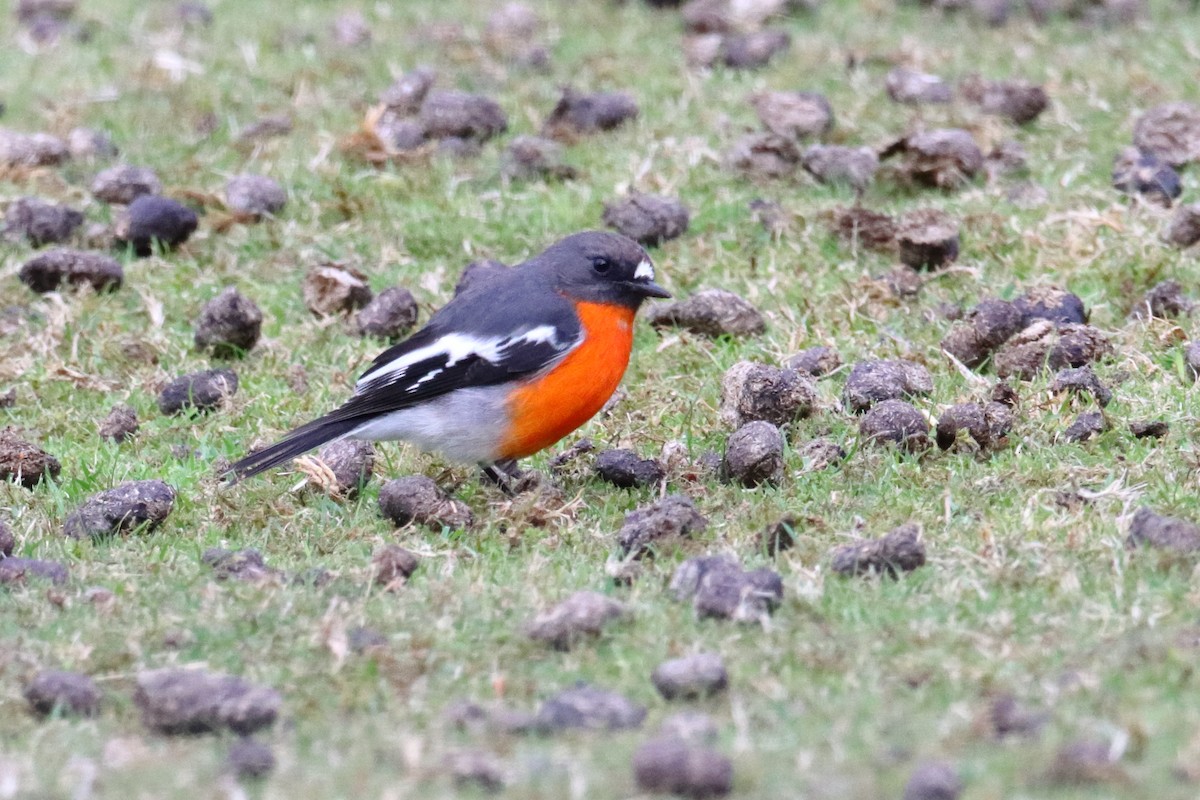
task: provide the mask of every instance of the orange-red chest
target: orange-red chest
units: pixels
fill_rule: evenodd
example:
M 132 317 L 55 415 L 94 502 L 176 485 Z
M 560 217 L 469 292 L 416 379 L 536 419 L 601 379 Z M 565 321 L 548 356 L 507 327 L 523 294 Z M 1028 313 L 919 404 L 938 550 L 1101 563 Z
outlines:
M 576 307 L 584 333 L 584 341 L 549 373 L 518 388 L 508 402 L 512 423 L 509 434 L 501 445 L 499 458 L 521 458 L 539 451 L 555 443 L 585 423 L 601 409 L 619 385 L 628 364 L 632 345 L 634 310 L 619 306 L 579 302 Z

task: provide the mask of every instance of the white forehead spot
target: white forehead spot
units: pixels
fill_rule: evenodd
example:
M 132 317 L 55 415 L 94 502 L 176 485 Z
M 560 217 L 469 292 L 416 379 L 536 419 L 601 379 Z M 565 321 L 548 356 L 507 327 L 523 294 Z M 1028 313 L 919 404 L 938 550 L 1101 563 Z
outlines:
M 649 260 L 643 260 L 638 264 L 633 277 L 638 280 L 653 280 L 655 275 L 653 266 Z

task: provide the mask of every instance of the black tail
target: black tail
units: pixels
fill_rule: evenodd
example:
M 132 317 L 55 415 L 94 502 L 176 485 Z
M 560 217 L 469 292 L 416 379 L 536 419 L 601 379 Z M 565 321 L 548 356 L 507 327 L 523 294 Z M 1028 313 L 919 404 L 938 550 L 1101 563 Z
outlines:
M 251 477 L 264 471 L 283 464 L 312 449 L 344 436 L 362 423 L 361 419 L 342 419 L 323 417 L 306 424 L 286 435 L 283 439 L 268 447 L 249 455 L 230 466 L 228 474 L 230 484 Z

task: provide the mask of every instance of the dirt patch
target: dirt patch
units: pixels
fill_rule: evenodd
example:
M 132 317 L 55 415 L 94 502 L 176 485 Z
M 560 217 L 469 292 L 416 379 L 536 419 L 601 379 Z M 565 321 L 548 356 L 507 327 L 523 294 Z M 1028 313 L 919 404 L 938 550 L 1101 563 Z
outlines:
M 83 223 L 83 214 L 75 209 L 50 203 L 33 197 L 21 197 L 9 205 L 5 218 L 3 235 L 12 240 L 25 240 L 34 248 L 67 241 Z
M 389 544 L 378 550 L 373 554 L 371 562 L 372 574 L 372 582 L 389 590 L 402 587 L 415 572 L 419 565 L 420 561 L 417 555 L 399 545 Z
M 759 420 L 747 423 L 739 428 L 727 438 L 721 470 L 723 480 L 750 488 L 763 484 L 777 484 L 783 479 L 784 465 L 784 438 L 779 428 L 769 422 Z
M 932 377 L 925 367 L 914 362 L 898 360 L 872 360 L 860 362 L 854 366 L 846 380 L 842 394 L 842 400 L 847 409 L 854 413 L 862 413 L 882 401 L 929 394 L 933 390 Z
M 691 537 L 706 530 L 708 521 L 696 508 L 692 500 L 684 495 L 671 495 L 655 503 L 637 509 L 627 514 L 617 538 L 623 555 L 627 558 L 639 558 L 652 552 L 660 550 L 665 546 L 676 546 L 682 539 Z
M 949 83 L 939 76 L 905 67 L 896 67 L 889 71 L 885 77 L 885 88 L 889 98 L 895 102 L 907 105 L 948 104 L 953 100 L 953 90 Z
M 121 164 L 104 169 L 96 175 L 90 186 L 90 191 L 95 198 L 105 203 L 117 205 L 128 205 L 141 195 L 156 195 L 162 192 L 162 184 L 157 174 L 151 168 Z
M 689 744 L 677 738 L 661 737 L 643 743 L 635 752 L 633 758 L 633 769 L 635 781 L 640 791 L 655 794 L 668 794 L 695 799 L 727 796 L 733 790 L 733 763 L 724 755 L 714 750 Z
M 316 316 L 333 316 L 347 313 L 366 306 L 373 299 L 373 294 L 367 283 L 366 275 L 354 268 L 335 264 L 325 264 L 313 268 L 306 274 L 302 289 L 305 305 Z
M 237 392 L 239 383 L 236 373 L 229 369 L 212 369 L 180 376 L 168 383 L 159 394 L 157 403 L 161 413 L 168 416 L 186 413 L 201 413 L 219 409 L 226 399 Z
M 0 431 L 0 479 L 15 482 L 31 490 L 46 477 L 54 479 L 61 473 L 61 465 L 58 459 L 36 445 L 19 436 L 15 429 L 8 427 Z
M 596 473 L 600 478 L 621 488 L 656 486 L 665 478 L 665 469 L 657 459 L 644 459 L 639 457 L 636 452 L 626 449 L 614 449 L 600 452 L 597 456 L 594 467 Z
M 635 193 L 623 199 L 606 204 L 602 218 L 606 225 L 645 246 L 655 246 L 680 236 L 687 231 L 690 217 L 688 210 L 677 198 Z
M 815 92 L 781 91 L 767 91 L 751 95 L 750 101 L 763 127 L 776 135 L 795 140 L 800 140 L 823 136 L 833 127 L 834 119 L 832 107 L 825 96 Z
M 727 370 L 722 379 L 719 417 L 722 423 L 732 428 L 739 428 L 750 422 L 761 420 L 779 426 L 810 416 L 814 412 L 817 401 L 816 389 L 810 380 L 796 371 L 743 360 Z
M 199 350 L 206 351 L 219 358 L 240 357 L 252 349 L 259 339 L 263 318 L 262 312 L 254 301 L 241 294 L 235 287 L 228 287 L 202 307 L 194 332 L 194 343 Z
M 744 136 L 736 140 L 725 155 L 725 161 L 730 169 L 750 177 L 772 179 L 785 177 L 794 173 L 802 162 L 802 153 L 793 140 L 773 133 L 756 133 Z
M 803 152 L 802 161 L 804 169 L 822 184 L 847 185 L 860 192 L 864 191 L 872 182 L 879 167 L 879 159 L 875 152 L 867 147 L 850 147 L 838 145 L 817 144 L 809 147 Z
M 48 716 L 56 713 L 74 716 L 95 716 L 99 711 L 101 700 L 101 692 L 89 676 L 74 672 L 51 670 L 43 670 L 35 675 L 24 687 L 23 694 L 33 712 L 41 716 Z
M 920 526 L 914 523 L 907 523 L 896 528 L 878 539 L 864 541 L 838 547 L 831 551 L 831 566 L 834 571 L 844 576 L 851 576 L 875 574 L 897 577 L 899 573 L 914 570 L 926 564 L 926 551 Z
M 63 530 L 64 534 L 76 539 L 105 537 L 130 532 L 150 532 L 164 521 L 173 509 L 176 498 L 176 491 L 162 480 L 143 480 L 126 482 L 91 496 L 65 519 Z
M 606 625 L 625 616 L 629 612 L 623 604 L 597 592 L 581 591 L 573 594 L 558 604 L 534 617 L 526 626 L 526 633 L 533 640 L 545 643 L 558 650 L 568 650 L 581 641 L 599 636 Z
M 138 673 L 134 702 L 141 711 L 143 724 L 152 731 L 169 735 L 210 733 L 226 729 L 245 736 L 275 723 L 283 700 L 274 689 L 254 684 L 239 677 L 212 673 L 200 670 L 169 668 Z
M 118 245 L 131 247 L 137 257 L 151 256 L 156 242 L 162 249 L 171 250 L 186 242 L 197 229 L 199 220 L 195 212 L 175 200 L 155 195 L 142 195 L 133 200 L 117 219 L 114 230 Z
M 723 659 L 716 653 L 699 653 L 669 660 L 660 664 L 652 673 L 651 679 L 655 687 L 665 700 L 687 700 L 710 697 L 725 690 L 728 685 L 728 675 Z
M 97 291 L 116 290 L 122 286 L 124 279 L 123 267 L 116 260 L 103 254 L 73 249 L 59 248 L 44 253 L 26 262 L 19 271 L 19 279 L 32 290 L 41 293 L 57 290 L 64 283 L 74 286 L 90 286 Z
M 920 209 L 904 213 L 897 226 L 896 238 L 901 262 L 914 269 L 936 269 L 948 265 L 957 259 L 959 252 L 959 227 L 957 222 L 945 212 L 935 209 Z
M 570 141 L 581 135 L 615 129 L 638 117 L 639 107 L 633 96 L 625 92 L 583 93 L 567 86 L 543 125 L 542 134 L 548 137 Z
M 668 303 L 657 303 L 651 306 L 647 313 L 648 322 L 655 327 L 681 327 L 696 334 L 714 337 L 723 335 L 746 336 L 761 334 L 766 328 L 766 323 L 761 313 L 747 301 L 734 293 L 719 289 L 702 289 L 683 301 Z
M 380 489 L 379 504 L 382 515 L 400 527 L 416 522 L 438 532 L 441 528 L 459 529 L 474 525 L 474 516 L 467 504 L 451 497 L 441 490 L 433 480 L 422 476 L 410 476 L 389 481 Z

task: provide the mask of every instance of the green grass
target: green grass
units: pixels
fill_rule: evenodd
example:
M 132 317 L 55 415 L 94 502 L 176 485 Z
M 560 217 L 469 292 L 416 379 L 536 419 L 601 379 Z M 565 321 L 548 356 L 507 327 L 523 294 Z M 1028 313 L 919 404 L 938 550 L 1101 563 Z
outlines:
M 80 13 L 95 24 L 93 39 L 32 53 L 0 48 L 3 125 L 64 133 L 78 123 L 109 130 L 129 162 L 156 168 L 170 192 L 219 192 L 228 176 L 245 169 L 280 179 L 292 198 L 280 220 L 219 234 L 206 226 L 178 253 L 126 263 L 127 285 L 116 294 L 65 293 L 60 301 L 31 295 L 15 276 L 30 251 L 12 243 L 0 249 L 0 304 L 27 308 L 30 322 L 0 341 L 0 389 L 17 386 L 18 403 L 0 414 L 63 461 L 60 481 L 31 490 L 0 484 L 0 503 L 23 555 L 66 561 L 73 577 L 60 591 L 36 584 L 0 591 L 0 796 L 198 797 L 224 791 L 225 738 L 159 738 L 144 731 L 130 697 L 138 670 L 199 663 L 274 686 L 284 695 L 284 720 L 266 735 L 280 765 L 252 794 L 264 797 L 440 797 L 460 794 L 440 767 L 447 752 L 470 745 L 494 750 L 505 764 L 512 798 L 618 798 L 635 794 L 629 756 L 647 732 L 543 738 L 473 737 L 448 728 L 441 711 L 461 697 L 528 707 L 581 678 L 622 692 L 651 707 L 647 731 L 674 708 L 657 698 L 647 676 L 664 657 L 703 649 L 722 653 L 730 670 L 730 693 L 699 705 L 720 723 L 719 748 L 734 759 L 737 797 L 897 797 L 916 761 L 945 758 L 962 770 L 966 798 L 1183 797 L 1196 793 L 1171 773 L 1200 730 L 1200 685 L 1194 669 L 1197 595 L 1192 571 L 1124 551 L 1124 516 L 1139 504 L 1198 519 L 1196 392 L 1187 381 L 1167 323 L 1126 322 L 1133 299 L 1160 279 L 1175 278 L 1195 293 L 1197 260 L 1159 242 L 1167 212 L 1122 200 L 1108 187 L 1112 155 L 1129 140 L 1137 113 L 1156 102 L 1197 98 L 1194 61 L 1200 22 L 1189 6 L 1161 1 L 1134 27 L 1093 27 L 1061 19 L 1039 29 L 1022 16 L 998 31 L 913 6 L 839 1 L 786 21 L 793 50 L 763 71 L 695 73 L 683 65 L 677 19 L 634 2 L 533 3 L 549 22 L 552 67 L 546 74 L 503 64 L 478 45 L 487 5 L 458 0 L 362 5 L 376 36 L 368 49 L 338 49 L 327 34 L 339 6 L 217 3 L 212 28 L 178 32 L 166 6 L 93 0 Z M 640 329 L 624 401 L 581 433 L 650 454 L 679 439 L 694 457 L 725 442 L 716 414 L 720 374 L 743 357 L 774 363 L 806 345 L 836 345 L 845 360 L 906 356 L 932 368 L 936 391 L 917 405 L 930 413 L 981 394 L 938 355 L 948 325 L 936 309 L 1053 283 L 1079 293 L 1118 349 L 1097 371 L 1114 384 L 1113 429 L 1080 446 L 1054 442 L 1084 403 L 1051 397 L 1048 376 L 1018 386 L 1023 400 L 1010 447 L 991 456 L 936 452 L 917 458 L 855 445 L 856 423 L 837 404 L 845 370 L 819 383 L 823 410 L 789 432 L 793 446 L 826 434 L 854 453 L 841 468 L 805 474 L 794 451 L 781 487 L 748 491 L 707 480 L 677 483 L 713 522 L 691 552 L 730 551 L 759 567 L 756 533 L 787 511 L 808 520 L 779 562 L 786 600 L 765 629 L 699 620 L 665 591 L 678 554 L 661 558 L 630 588 L 614 587 L 603 573 L 624 514 L 655 493 L 614 489 L 573 468 L 560 479 L 573 515 L 539 528 L 463 468 L 449 474 L 481 523 L 465 534 L 393 529 L 377 513 L 378 481 L 352 503 L 290 490 L 298 478 L 277 473 L 222 491 L 211 466 L 338 404 L 380 345 L 309 317 L 299 290 L 306 269 L 329 259 L 358 266 L 377 290 L 401 283 L 430 311 L 448 299 L 460 268 L 475 257 L 517 262 L 563 234 L 599 225 L 603 203 L 628 187 L 678 194 L 694 212 L 690 233 L 654 252 L 662 280 L 680 296 L 709 285 L 741 292 L 769 316 L 764 337 L 726 342 Z M 903 192 L 882 181 L 863 200 L 875 209 L 939 206 L 963 220 L 962 269 L 931 281 L 915 301 L 879 302 L 868 281 L 892 266 L 883 255 L 852 251 L 827 234 L 821 216 L 854 196 L 804 179 L 757 184 L 727 172 L 719 154 L 756 120 L 745 96 L 766 87 L 824 91 L 838 114 L 833 141 L 877 146 L 918 125 L 968 124 L 984 144 L 1015 136 L 1030 152 L 1030 179 L 1048 190 L 1046 205 L 1024 209 L 1005 200 L 1012 178 L 951 194 Z M 439 84 L 489 93 L 508 111 L 511 129 L 476 160 L 367 168 L 338 149 L 394 74 L 427 62 L 440 70 Z M 191 326 L 202 304 L 233 284 L 264 308 L 264 341 L 236 366 L 242 387 L 227 409 L 195 420 L 159 416 L 154 395 L 165 379 L 211 364 L 192 348 Z M 536 131 L 566 82 L 587 89 L 628 89 L 643 109 L 636 124 L 568 147 L 578 181 L 506 183 L 499 158 L 509 136 Z M 1021 76 L 1046 84 L 1055 104 L 1037 123 L 1018 131 L 960 105 L 912 112 L 883 97 L 884 60 L 904 59 L 951 78 Z M 140 478 L 162 478 L 180 490 L 176 510 L 158 531 L 97 543 L 65 540 L 63 518 L 90 493 Z M 900 581 L 842 580 L 828 573 L 827 550 L 856 533 L 876 535 L 911 519 L 924 525 L 931 564 Z M 620 596 L 635 613 L 593 643 L 559 654 L 524 639 L 522 623 L 540 608 L 584 587 Z M 40 667 L 82 670 L 102 683 L 107 705 L 96 720 L 34 720 L 21 697 L 22 682 Z M 1043 778 L 1059 745 L 1072 739 L 1128 735 L 1127 781 L 1086 788 L 1056 787 Z M 320 564 L 337 576 L 329 586 L 218 584 L 199 556 L 208 547 L 260 548 L 269 564 L 293 574 Z M 111 218 L 85 191 L 95 167 L 79 163 L 0 185 L 0 201 L 35 193 L 84 207 L 90 222 Z M 994 691 L 1008 691 L 1051 715 L 1041 738 L 996 742 L 979 722 Z M 400 542 L 425 558 L 404 591 L 384 594 L 370 584 L 370 553 L 384 542 Z M 442 474 L 442 462 L 396 444 L 380 447 L 380 475 Z M 100 441 L 95 426 L 117 401 L 137 409 L 143 429 L 124 446 Z M 386 655 L 336 657 L 327 642 L 357 625 L 388 636 Z M 233 141 L 257 116 L 289 112 L 295 132 L 250 148 Z M 748 201 L 775 198 L 797 217 L 777 241 L 750 219 Z M 156 50 L 174 50 L 203 70 L 176 84 L 153 64 Z M 459 20 L 466 38 L 441 48 L 420 32 L 436 19 Z M 1172 434 L 1162 443 L 1133 440 L 1127 421 L 1166 418 Z M 1092 502 L 1060 504 L 1057 492 L 1099 491 Z M 311 388 L 296 394 L 286 375 L 302 366 Z M 92 586 L 114 592 L 111 608 L 88 602 Z M 155 363 L 127 356 L 132 343 L 155 355 Z M 1196 199 L 1196 175 L 1184 174 L 1185 200 Z M 209 137 L 195 126 L 208 113 L 218 121 Z M 873 58 L 848 72 L 847 54 Z

